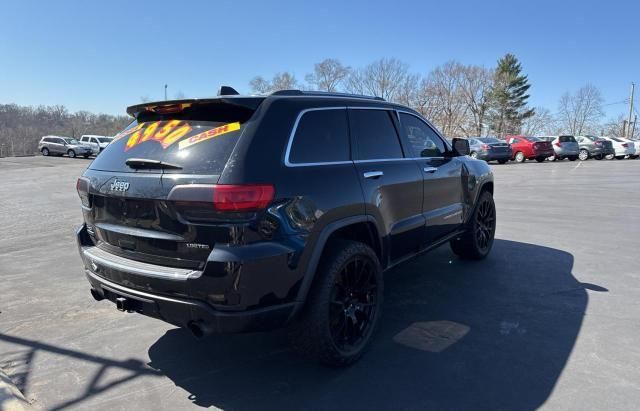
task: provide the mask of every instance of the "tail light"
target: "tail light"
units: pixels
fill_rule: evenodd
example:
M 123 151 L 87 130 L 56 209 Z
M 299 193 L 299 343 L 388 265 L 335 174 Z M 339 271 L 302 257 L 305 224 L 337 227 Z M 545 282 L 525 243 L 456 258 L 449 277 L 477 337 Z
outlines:
M 189 185 L 177 185 L 170 192 L 167 199 L 175 205 L 179 213 L 189 220 L 207 220 L 216 219 L 220 213 L 245 213 L 258 211 L 264 209 L 273 201 L 275 193 L 274 186 L 269 184 L 225 185 L 213 185 L 191 184 Z
M 91 207 L 91 199 L 89 193 L 89 189 L 90 183 L 88 179 L 84 177 L 80 177 L 77 179 L 76 188 L 79 196 L 81 200 L 82 206 L 89 208 Z
M 628 143 L 624 143 L 623 142 L 622 147 L 627 148 L 628 148 L 629 144 L 628 146 Z
M 266 208 L 273 199 L 275 191 L 272 185 L 260 184 L 262 185 L 219 185 L 214 188 L 213 195 L 213 204 L 214 208 L 220 211 L 255 211 Z
M 559 148 L 561 147 L 561 146 L 560 142 L 555 142 L 552 144 Z
M 482 144 L 481 148 L 484 150 L 490 150 L 491 148 L 491 146 L 487 144 Z
M 595 143 L 595 145 L 599 146 L 603 145 L 602 141 L 595 141 L 594 145 Z

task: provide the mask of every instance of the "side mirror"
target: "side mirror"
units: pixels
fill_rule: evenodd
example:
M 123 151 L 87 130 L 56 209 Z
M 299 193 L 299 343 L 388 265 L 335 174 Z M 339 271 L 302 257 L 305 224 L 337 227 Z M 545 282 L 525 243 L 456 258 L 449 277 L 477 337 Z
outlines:
M 467 139 L 457 138 L 453 138 L 452 143 L 453 151 L 455 156 L 465 156 L 470 154 L 470 147 L 469 142 Z

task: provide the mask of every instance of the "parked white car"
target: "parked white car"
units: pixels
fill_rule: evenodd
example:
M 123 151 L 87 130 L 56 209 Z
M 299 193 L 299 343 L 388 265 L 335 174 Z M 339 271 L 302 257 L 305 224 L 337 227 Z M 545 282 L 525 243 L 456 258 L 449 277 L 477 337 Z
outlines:
M 113 141 L 114 137 L 95 135 L 83 135 L 80 139 L 81 143 L 90 145 L 95 147 L 95 152 L 96 154 L 102 151 Z
M 635 153 L 634 155 L 630 155 L 630 158 L 635 159 L 639 157 L 640 157 L 640 140 L 632 140 L 627 138 L 617 137 L 619 139 L 630 144 L 633 144 L 635 148 Z
M 604 139 L 611 142 L 615 151 L 615 159 L 622 159 L 628 156 L 636 156 L 636 149 L 634 144 L 624 141 L 617 137 L 601 137 Z

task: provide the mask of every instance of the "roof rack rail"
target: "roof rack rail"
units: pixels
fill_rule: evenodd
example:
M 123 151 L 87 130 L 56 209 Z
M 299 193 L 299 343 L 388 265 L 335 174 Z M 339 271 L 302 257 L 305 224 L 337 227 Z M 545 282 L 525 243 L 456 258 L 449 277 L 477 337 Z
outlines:
M 271 93 L 268 95 L 281 96 L 304 95 L 303 94 L 302 90 L 293 89 L 287 89 L 283 90 L 278 90 Z
M 364 99 L 374 100 L 381 101 L 385 101 L 384 98 L 380 97 L 371 96 L 356 94 L 338 92 L 316 91 L 303 91 L 295 89 L 291 89 L 289 90 L 281 90 L 270 93 L 270 95 L 283 96 L 301 96 L 305 95 L 312 96 L 327 96 Z

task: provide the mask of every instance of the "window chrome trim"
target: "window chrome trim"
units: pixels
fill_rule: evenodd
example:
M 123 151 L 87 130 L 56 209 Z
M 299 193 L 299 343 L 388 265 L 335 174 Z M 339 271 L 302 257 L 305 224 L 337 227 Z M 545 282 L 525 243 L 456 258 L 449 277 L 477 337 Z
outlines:
M 292 167 L 324 166 L 331 165 L 358 164 L 362 164 L 378 162 L 410 161 L 430 159 L 444 159 L 444 156 L 430 157 L 413 157 L 391 158 L 376 159 L 356 160 L 350 160 L 326 162 L 292 163 L 289 158 L 293 143 L 294 137 L 301 119 L 306 113 L 314 111 L 333 110 L 347 110 L 351 109 L 358 110 L 383 110 L 395 112 L 398 120 L 401 125 L 400 113 L 411 115 L 426 123 L 438 136 L 444 143 L 447 148 L 449 147 L 447 142 L 430 122 L 419 115 L 415 113 L 390 107 L 345 106 L 332 106 L 330 107 L 315 107 L 302 110 L 297 116 L 290 134 L 285 152 L 284 163 L 286 167 Z
M 301 111 L 300 112 L 297 117 L 289 137 L 285 153 L 284 164 L 288 167 L 304 167 L 309 166 L 332 165 L 351 164 L 354 162 L 350 160 L 327 162 L 296 163 L 290 162 L 290 154 L 295 134 L 301 119 L 306 113 L 314 111 L 335 110 L 347 110 L 346 106 L 333 106 L 331 107 L 320 107 L 308 108 Z

